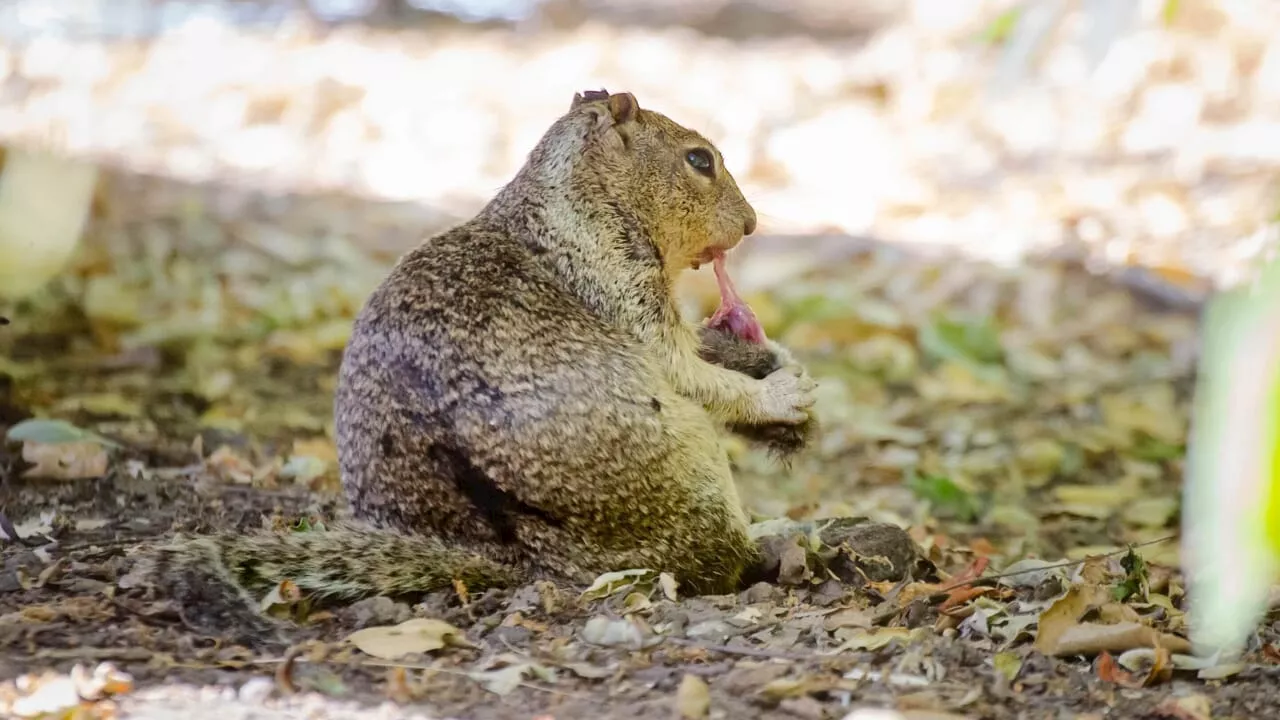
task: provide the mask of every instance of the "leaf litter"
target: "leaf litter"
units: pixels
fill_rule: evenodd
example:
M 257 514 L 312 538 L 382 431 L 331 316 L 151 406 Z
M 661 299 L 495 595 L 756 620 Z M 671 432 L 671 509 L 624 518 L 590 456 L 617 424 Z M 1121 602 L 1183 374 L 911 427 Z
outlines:
M 5 536 L 0 616 L 30 620 L 0 624 L 1 697 L 25 697 L 35 681 L 19 679 L 34 666 L 69 673 L 75 661 L 114 662 L 140 684 L 276 677 L 296 691 L 426 704 L 442 715 L 482 706 L 514 718 L 659 712 L 694 717 L 839 716 L 852 706 L 875 705 L 941 717 L 1039 717 L 1066 704 L 1083 715 L 1107 707 L 1095 684 L 1127 692 L 1111 697 L 1125 712 L 1213 718 L 1246 707 L 1280 657 L 1280 638 L 1270 624 L 1261 629 L 1254 653 L 1237 665 L 1216 664 L 1187 654 L 1185 604 L 1177 556 L 1178 492 L 1193 366 L 1173 350 L 1195 340 L 1195 315 L 1151 306 L 1067 263 L 1051 262 L 1015 273 L 869 252 L 750 295 L 769 336 L 796 349 L 821 381 L 817 406 L 825 430 L 815 449 L 782 470 L 740 443 L 727 442 L 744 499 L 756 517 L 793 520 L 865 516 L 906 527 L 936 576 L 836 579 L 821 563 L 816 533 L 784 549 L 779 568 L 784 582 L 716 597 L 688 597 L 660 569 L 620 568 L 581 588 L 544 583 L 476 594 L 462 587 L 409 602 L 392 601 L 316 610 L 284 583 L 264 599 L 270 614 L 302 620 L 292 639 L 325 647 L 284 662 L 285 651 L 246 647 L 226 637 L 214 642 L 188 627 L 197 609 L 172 607 L 159 590 L 124 583 L 130 547 L 181 531 L 317 528 L 341 516 L 331 419 L 332 387 L 351 302 L 313 308 L 239 307 L 235 325 L 201 325 L 177 312 L 169 326 L 142 330 L 124 301 L 89 316 L 49 300 L 5 326 L 0 418 L 10 418 L 0 462 L 6 473 L 4 509 L 19 537 Z M 1218 682 L 1210 709 L 1171 691 L 1176 684 Z M 714 307 L 694 281 L 683 291 L 702 316 Z M 79 348 L 75 366 L 53 357 L 69 344 Z M 68 600 L 110 597 L 92 613 Z

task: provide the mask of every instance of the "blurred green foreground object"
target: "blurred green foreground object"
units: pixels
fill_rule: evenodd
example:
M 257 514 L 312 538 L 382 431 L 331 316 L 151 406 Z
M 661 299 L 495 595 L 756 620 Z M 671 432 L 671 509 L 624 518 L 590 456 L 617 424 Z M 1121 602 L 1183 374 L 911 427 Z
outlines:
M 1188 578 L 1191 638 L 1198 654 L 1221 653 L 1224 659 L 1239 654 L 1268 608 L 1270 591 L 1280 568 L 1280 260 L 1271 260 L 1255 284 L 1218 295 L 1209 302 L 1204 316 L 1202 354 L 1188 454 L 1183 517 L 1183 556 Z
M 38 290 L 61 272 L 76 249 L 89 214 L 98 175 L 97 167 L 68 158 L 18 149 L 2 149 L 0 153 L 0 301 L 19 299 Z

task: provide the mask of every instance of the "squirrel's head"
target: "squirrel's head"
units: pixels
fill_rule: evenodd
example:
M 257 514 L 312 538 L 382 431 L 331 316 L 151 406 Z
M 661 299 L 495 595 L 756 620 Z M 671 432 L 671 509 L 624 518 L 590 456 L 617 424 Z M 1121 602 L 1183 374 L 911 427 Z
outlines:
M 734 247 L 755 230 L 757 216 L 723 162 L 722 154 L 707 138 L 657 112 L 641 109 L 634 95 L 601 90 L 575 94 L 568 113 L 548 135 L 548 140 L 558 135 L 564 140 L 556 149 L 576 158 L 565 157 L 574 182 L 592 183 L 644 222 L 663 256 L 663 261 L 673 272 L 713 260 L 714 256 Z

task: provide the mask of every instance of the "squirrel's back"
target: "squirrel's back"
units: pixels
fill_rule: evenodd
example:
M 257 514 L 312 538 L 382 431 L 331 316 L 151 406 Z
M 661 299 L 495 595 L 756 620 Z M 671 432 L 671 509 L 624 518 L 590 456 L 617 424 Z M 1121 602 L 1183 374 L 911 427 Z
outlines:
M 335 402 L 337 439 L 344 487 L 356 517 L 388 528 L 437 534 L 460 546 L 543 573 L 580 567 L 583 578 L 597 572 L 599 561 L 586 547 L 610 556 L 625 549 L 642 565 L 647 554 L 665 555 L 661 530 L 681 515 L 713 517 L 701 504 L 723 491 L 727 473 L 707 468 L 700 484 L 662 479 L 697 471 L 692 449 L 720 451 L 714 429 L 699 407 L 669 389 L 636 339 L 590 311 L 524 243 L 504 230 L 476 222 L 446 232 L 407 254 L 361 310 L 345 355 Z M 663 506 L 639 510 L 623 525 L 610 517 L 654 492 L 662 484 Z M 706 526 L 708 542 L 722 542 L 726 526 Z M 721 524 L 741 510 L 719 499 Z M 647 547 L 636 540 L 650 535 Z

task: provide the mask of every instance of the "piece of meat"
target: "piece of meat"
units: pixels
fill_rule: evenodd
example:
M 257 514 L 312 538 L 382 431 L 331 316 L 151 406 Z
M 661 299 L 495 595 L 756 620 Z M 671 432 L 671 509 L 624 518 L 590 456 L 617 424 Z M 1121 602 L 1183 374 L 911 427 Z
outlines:
M 725 257 L 723 253 L 719 253 L 714 256 L 713 267 L 718 283 L 721 299 L 720 305 L 708 321 L 707 326 L 714 329 L 723 329 L 748 342 L 762 344 L 767 340 L 763 328 L 751 309 L 736 292 L 725 266 Z

